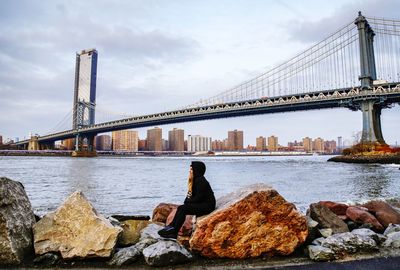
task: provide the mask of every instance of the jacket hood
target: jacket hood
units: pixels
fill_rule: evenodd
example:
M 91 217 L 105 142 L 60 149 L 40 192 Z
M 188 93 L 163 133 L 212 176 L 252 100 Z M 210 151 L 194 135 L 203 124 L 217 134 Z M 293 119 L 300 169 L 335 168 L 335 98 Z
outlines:
M 199 177 L 204 176 L 205 170 L 206 172 L 206 167 L 204 163 L 200 161 L 192 161 L 191 166 L 193 170 L 193 177 L 195 178 Z

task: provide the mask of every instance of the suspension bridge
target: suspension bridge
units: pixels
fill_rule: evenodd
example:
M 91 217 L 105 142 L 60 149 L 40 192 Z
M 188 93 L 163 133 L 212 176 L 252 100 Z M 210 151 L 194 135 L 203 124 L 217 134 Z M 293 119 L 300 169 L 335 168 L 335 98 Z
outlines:
M 78 101 L 74 103 L 73 125 L 71 129 L 36 137 L 15 143 L 19 147 L 25 149 L 52 149 L 55 141 L 75 138 L 76 150 L 83 150 L 83 145 L 87 144 L 87 150 L 92 151 L 94 138 L 97 134 L 111 131 L 184 122 L 282 112 L 335 108 L 340 107 L 362 112 L 363 126 L 361 143 L 385 143 L 382 133 L 380 120 L 381 110 L 400 102 L 400 20 L 369 17 L 364 17 L 360 12 L 358 17 L 315 45 L 272 69 L 208 99 L 203 99 L 196 103 L 174 110 L 146 115 L 125 117 L 121 119 L 94 124 L 95 99 L 88 101 Z

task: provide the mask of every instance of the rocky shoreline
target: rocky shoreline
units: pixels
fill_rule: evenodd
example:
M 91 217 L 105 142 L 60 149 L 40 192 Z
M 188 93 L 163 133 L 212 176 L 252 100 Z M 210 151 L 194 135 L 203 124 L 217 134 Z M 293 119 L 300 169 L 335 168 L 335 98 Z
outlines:
M 306 215 L 299 212 L 294 205 L 288 202 L 273 188 L 260 184 L 242 188 L 217 200 L 217 209 L 212 213 L 203 217 L 187 217 L 177 240 L 161 238 L 157 233 L 174 214 L 177 205 L 161 203 L 154 209 L 152 217 L 140 216 L 112 216 L 106 218 L 99 214 L 81 192 L 74 192 L 54 211 L 47 214 L 43 217 L 35 217 L 28 198 L 21 183 L 5 178 L 0 178 L 0 267 L 21 268 L 91 268 L 100 269 L 112 267 L 123 268 L 148 269 L 156 267 L 170 269 L 173 264 L 175 269 L 318 269 L 322 262 L 327 262 L 328 269 L 345 269 L 331 267 L 347 265 L 386 265 L 388 269 L 400 262 L 400 201 L 373 201 L 358 205 L 348 205 L 343 203 L 324 201 L 311 204 Z
M 395 154 L 397 155 L 348 155 L 336 156 L 329 159 L 328 162 L 334 162 L 353 163 L 370 164 L 374 163 L 383 164 L 400 164 L 400 154 Z

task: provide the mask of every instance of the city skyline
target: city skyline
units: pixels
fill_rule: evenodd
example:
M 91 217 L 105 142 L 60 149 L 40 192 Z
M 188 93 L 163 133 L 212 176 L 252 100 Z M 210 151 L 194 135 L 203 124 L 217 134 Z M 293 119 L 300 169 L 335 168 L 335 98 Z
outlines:
M 307 5 L 283 1 L 255 1 L 250 5 L 241 0 L 227 5 L 222 2 L 185 3 L 179 2 L 166 3 L 154 1 L 143 3 L 136 2 L 113 5 L 106 1 L 93 3 L 40 2 L 18 1 L 0 4 L 0 25 L 2 42 L 0 46 L 0 133 L 4 139 L 27 138 L 30 131 L 42 135 L 57 130 L 58 123 L 64 123 L 63 129 L 72 127 L 71 117 L 64 122 L 59 122 L 72 110 L 74 82 L 75 53 L 88 48 L 96 48 L 99 54 L 98 69 L 96 116 L 97 122 L 105 119 L 103 114 L 145 114 L 179 108 L 216 94 L 267 70 L 316 43 L 334 31 L 344 23 L 353 21 L 359 9 L 368 16 L 398 17 L 396 11 L 400 4 L 395 1 L 366 1 L 360 9 L 359 1 L 346 1 L 340 0 L 333 3 L 322 3 L 311 0 Z M 243 145 L 254 144 L 250 139 L 266 133 L 277 134 L 283 143 L 288 142 L 299 133 L 313 137 L 349 139 L 362 128 L 361 112 L 353 112 L 347 109 L 331 109 L 327 110 L 263 115 L 186 123 L 178 127 L 197 135 L 206 129 L 212 138 L 222 138 L 225 130 L 241 129 L 246 131 Z M 383 135 L 387 143 L 394 145 L 399 138 L 396 131 L 400 130 L 400 124 L 397 120 L 400 109 L 398 105 L 382 111 Z M 119 15 L 117 20 L 112 20 L 104 10 L 110 10 Z M 170 129 L 171 125 L 164 125 L 163 129 Z M 91 14 L 82 13 L 90 8 Z M 140 135 L 145 129 L 138 129 Z
M 286 147 L 284 144 L 279 143 L 279 137 L 274 135 L 266 137 L 260 136 L 255 139 L 255 143 L 243 145 L 244 130 L 239 130 L 227 131 L 227 136 L 221 140 L 221 138 L 217 139 L 201 135 L 187 135 L 187 139 L 184 138 L 184 130 L 177 128 L 167 131 L 168 136 L 168 140 L 164 139 L 162 135 L 163 133 L 162 128 L 154 127 L 147 130 L 147 137 L 142 139 L 138 137 L 138 133 L 135 129 L 130 129 L 111 132 L 111 135 L 105 133 L 95 137 L 96 149 L 104 151 L 126 151 L 130 152 L 143 151 L 172 151 L 176 152 L 187 151 L 191 152 L 218 151 L 235 151 L 250 150 L 275 152 L 276 151 L 290 151 L 330 153 L 337 153 L 354 143 L 348 141 L 343 144 L 342 137 L 338 137 L 337 140 L 331 139 L 326 139 L 319 137 L 315 138 L 305 137 L 298 141 L 296 140 L 288 142 Z M 61 142 L 58 146 L 70 150 L 74 149 L 73 139 L 68 139 Z

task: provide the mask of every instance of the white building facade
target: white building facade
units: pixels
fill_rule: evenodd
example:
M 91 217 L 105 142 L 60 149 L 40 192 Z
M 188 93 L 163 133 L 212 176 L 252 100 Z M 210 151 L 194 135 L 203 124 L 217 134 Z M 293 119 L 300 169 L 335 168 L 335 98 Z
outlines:
M 212 138 L 210 137 L 205 137 L 198 135 L 190 135 L 188 136 L 187 145 L 187 150 L 190 152 L 196 152 L 207 151 L 211 151 L 211 146 Z

